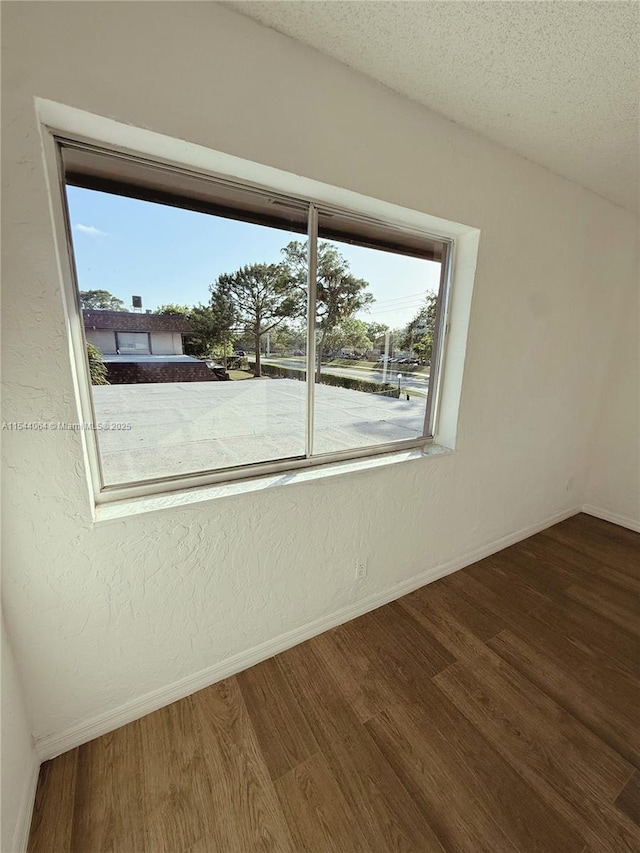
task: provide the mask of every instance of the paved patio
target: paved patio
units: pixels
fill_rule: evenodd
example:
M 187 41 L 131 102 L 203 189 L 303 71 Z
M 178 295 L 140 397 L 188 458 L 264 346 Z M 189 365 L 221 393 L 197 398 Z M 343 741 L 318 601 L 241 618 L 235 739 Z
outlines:
M 305 415 L 305 383 L 287 379 L 264 379 L 233 382 L 204 382 L 98 386 L 93 388 L 97 422 L 131 423 L 131 431 L 100 431 L 99 439 L 106 485 L 304 455 Z M 318 453 L 336 451 L 419 437 L 422 433 L 425 410 L 425 399 L 400 400 L 326 385 L 316 385 L 316 425 L 314 451 Z

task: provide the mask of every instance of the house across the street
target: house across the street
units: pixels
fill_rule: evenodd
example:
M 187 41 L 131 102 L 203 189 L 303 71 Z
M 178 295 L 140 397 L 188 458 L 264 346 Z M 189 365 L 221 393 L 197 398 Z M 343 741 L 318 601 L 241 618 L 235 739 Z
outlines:
M 83 317 L 86 340 L 100 350 L 108 370 L 108 379 L 111 384 L 124 384 L 166 382 L 210 381 L 218 378 L 203 361 L 184 354 L 183 336 L 191 331 L 188 320 L 180 314 L 159 314 L 97 310 L 83 310 Z

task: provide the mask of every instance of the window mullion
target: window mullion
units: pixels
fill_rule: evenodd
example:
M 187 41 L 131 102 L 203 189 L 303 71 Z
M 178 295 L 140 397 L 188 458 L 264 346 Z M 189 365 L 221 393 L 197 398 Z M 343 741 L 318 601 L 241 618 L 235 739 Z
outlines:
M 305 454 L 308 459 L 313 455 L 315 395 L 316 322 L 317 268 L 317 252 L 318 212 L 314 204 L 309 204 L 308 229 L 307 278 L 308 285 L 307 306 L 307 351 L 306 374 L 306 425 Z

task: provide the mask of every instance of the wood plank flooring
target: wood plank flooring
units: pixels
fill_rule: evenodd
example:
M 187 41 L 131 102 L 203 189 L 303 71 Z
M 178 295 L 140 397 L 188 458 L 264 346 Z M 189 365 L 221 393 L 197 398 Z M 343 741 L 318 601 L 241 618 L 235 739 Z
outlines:
M 578 515 L 480 562 L 42 765 L 28 853 L 330 853 L 622 853 L 640 850 L 640 718 L 639 637 L 640 535 L 585 515 Z

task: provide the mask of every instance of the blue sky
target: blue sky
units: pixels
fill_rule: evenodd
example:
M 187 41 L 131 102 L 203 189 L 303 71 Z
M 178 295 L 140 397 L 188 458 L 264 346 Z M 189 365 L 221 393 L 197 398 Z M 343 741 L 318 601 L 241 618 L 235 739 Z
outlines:
M 104 289 L 121 299 L 129 309 L 132 295 L 142 296 L 144 308 L 153 310 L 166 302 L 192 305 L 209 302 L 209 286 L 222 272 L 232 272 L 244 264 L 281 261 L 280 250 L 291 240 L 303 240 L 305 236 L 279 230 L 75 187 L 68 187 L 67 191 L 79 286 L 81 290 Z M 393 328 L 405 326 L 416 313 L 426 294 L 438 289 L 439 264 L 344 244 L 335 244 L 349 262 L 353 274 L 368 281 L 375 300 L 368 312 L 357 315 L 366 320 L 386 323 Z

